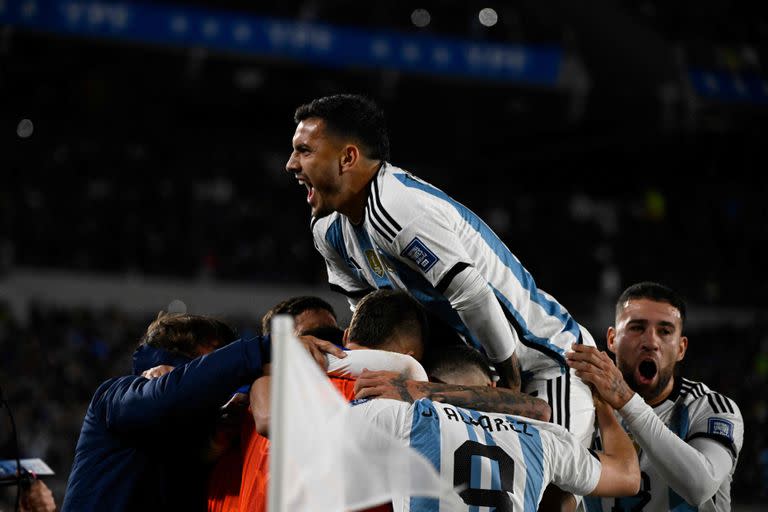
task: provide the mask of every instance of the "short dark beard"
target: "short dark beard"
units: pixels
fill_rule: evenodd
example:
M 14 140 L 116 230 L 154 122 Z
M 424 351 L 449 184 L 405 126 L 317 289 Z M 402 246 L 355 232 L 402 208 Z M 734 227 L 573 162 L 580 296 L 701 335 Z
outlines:
M 622 374 L 626 382 L 631 389 L 636 392 L 648 403 L 653 401 L 660 396 L 672 378 L 675 371 L 672 371 L 667 374 L 663 374 L 659 371 L 659 377 L 656 385 L 652 388 L 643 387 L 637 383 L 634 377 L 634 371 L 629 372 L 622 370 Z

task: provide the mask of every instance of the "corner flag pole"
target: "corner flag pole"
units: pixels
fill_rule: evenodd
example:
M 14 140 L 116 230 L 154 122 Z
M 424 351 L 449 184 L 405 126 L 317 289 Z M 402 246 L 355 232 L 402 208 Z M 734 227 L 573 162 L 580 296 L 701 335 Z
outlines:
M 268 512 L 282 512 L 286 510 L 286 497 L 283 492 L 285 475 L 285 448 L 281 426 L 287 422 L 284 396 L 288 377 L 288 367 L 287 354 L 289 338 L 293 337 L 294 323 L 293 318 L 288 315 L 276 315 L 272 321 L 272 336 L 271 343 L 272 355 L 271 372 L 272 376 L 271 389 L 270 446 L 270 477 L 268 489 Z

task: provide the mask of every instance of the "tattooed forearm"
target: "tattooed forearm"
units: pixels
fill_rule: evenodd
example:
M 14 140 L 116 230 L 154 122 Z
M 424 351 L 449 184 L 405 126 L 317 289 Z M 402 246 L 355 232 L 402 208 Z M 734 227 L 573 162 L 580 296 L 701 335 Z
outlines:
M 408 381 L 405 377 L 405 374 L 401 374 L 400 376 L 391 380 L 391 383 L 400 397 L 401 400 L 412 404 L 415 400 L 411 394 L 408 389 Z
M 633 392 L 629 387 L 624 379 L 620 377 L 614 377 L 610 382 L 610 390 L 615 396 L 619 397 L 620 400 L 625 403 L 631 399 Z
M 480 411 L 519 415 L 548 422 L 551 414 L 551 410 L 548 404 L 542 400 L 523 393 L 513 391 L 508 389 L 479 386 L 467 386 L 419 382 L 415 385 L 418 395 L 426 397 L 436 402 L 443 402 L 460 407 L 469 408 Z

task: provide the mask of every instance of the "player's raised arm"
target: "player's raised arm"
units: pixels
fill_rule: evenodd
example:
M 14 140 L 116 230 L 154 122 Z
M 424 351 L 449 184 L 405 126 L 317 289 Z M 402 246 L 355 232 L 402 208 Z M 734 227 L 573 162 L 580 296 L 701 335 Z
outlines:
M 596 414 L 603 441 L 603 451 L 598 453 L 602 466 L 599 482 L 591 494 L 597 496 L 630 496 L 636 494 L 640 487 L 640 472 L 637 455 L 631 440 L 616 419 L 613 409 L 606 403 L 598 399 L 595 403 Z

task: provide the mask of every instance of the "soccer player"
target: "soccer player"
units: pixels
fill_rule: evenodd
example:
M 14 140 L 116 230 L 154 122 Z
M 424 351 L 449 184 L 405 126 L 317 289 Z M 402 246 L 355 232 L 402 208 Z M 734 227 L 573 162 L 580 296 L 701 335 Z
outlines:
M 264 314 L 261 321 L 262 334 L 266 335 L 271 333 L 271 321 L 275 315 L 290 315 L 294 321 L 294 332 L 298 335 L 303 332 L 325 327 L 338 327 L 337 316 L 332 306 L 320 297 L 312 296 L 295 296 L 287 299 L 277 304 Z
M 730 511 L 730 486 L 743 440 L 744 423 L 739 408 L 731 399 L 710 389 L 705 385 L 675 375 L 676 364 L 684 358 L 689 342 L 683 334 L 686 306 L 681 297 L 671 289 L 657 283 L 643 282 L 631 286 L 622 293 L 616 304 L 615 323 L 607 332 L 607 348 L 616 355 L 615 365 L 606 354 L 591 347 L 576 346 L 568 356 L 569 363 L 583 380 L 592 384 L 599 396 L 617 410 L 625 427 L 638 446 L 642 483 L 639 493 L 631 498 L 587 500 L 588 511 L 671 510 Z
M 421 365 L 409 355 L 422 357 L 428 327 L 424 309 L 408 293 L 392 290 L 376 290 L 363 298 L 356 309 L 344 337 L 346 346 L 351 349 L 343 360 L 337 361 L 329 355 L 328 370 L 336 387 L 347 400 L 355 398 L 355 379 L 365 367 L 376 370 L 369 373 L 376 379 L 382 374 L 395 377 L 411 384 L 426 384 L 427 375 Z M 484 403 L 496 410 L 529 414 L 546 419 L 549 415 L 549 408 L 544 401 L 510 390 L 497 390 L 487 386 L 484 382 L 473 386 L 447 384 L 437 385 L 440 389 L 429 389 L 433 400 L 442 400 L 461 405 Z M 263 476 L 267 471 L 267 446 L 258 438 L 251 438 L 244 464 L 241 492 L 241 511 L 265 511 L 267 482 Z M 251 391 L 251 404 L 257 432 L 266 435 L 270 421 L 269 392 L 269 376 L 256 379 Z M 250 449 L 257 443 L 266 448 L 259 451 Z M 372 387 L 374 393 L 378 388 Z
M 442 478 L 452 486 L 462 489 L 459 495 L 470 511 L 483 507 L 505 512 L 537 510 L 545 487 L 551 482 L 566 491 L 579 495 L 632 495 L 639 487 L 639 469 L 632 442 L 622 430 L 609 406 L 599 401 L 596 409 L 598 420 L 604 434 L 603 453 L 596 453 L 583 447 L 579 440 L 562 427 L 518 416 L 482 412 L 424 399 L 411 403 L 387 399 L 373 399 L 353 407 L 353 414 L 361 415 L 380 427 L 406 441 L 432 463 Z M 478 352 L 468 347 L 455 347 L 444 350 L 448 359 L 429 368 L 429 375 L 443 382 L 461 385 L 483 383 L 488 386 L 493 385 L 489 368 Z M 395 512 L 412 510 L 439 512 L 444 505 L 440 499 L 420 497 L 397 497 L 393 502 Z
M 342 359 L 329 355 L 327 370 L 333 384 L 346 399 L 350 400 L 354 398 L 355 377 L 365 368 L 372 368 L 392 370 L 416 381 L 427 380 L 427 375 L 423 368 L 409 353 L 423 353 L 422 337 L 426 330 L 426 320 L 419 304 L 405 294 L 406 302 L 400 297 L 371 297 L 360 305 L 352 319 L 350 327 L 342 337 L 350 335 L 358 341 L 372 333 L 376 334 L 376 350 L 352 350 Z M 267 433 L 270 419 L 269 376 L 255 380 L 250 393 L 253 421 L 248 422 L 244 431 L 244 451 L 240 489 L 239 510 L 246 512 L 258 512 L 266 510 L 267 498 L 269 454 L 269 441 L 263 434 Z M 276 314 L 288 314 L 294 317 L 296 334 L 317 336 L 321 337 L 336 325 L 335 314 L 332 309 L 312 306 L 318 304 L 316 297 L 302 297 L 283 301 L 268 312 L 263 318 L 263 329 L 269 330 L 269 320 Z M 308 321 L 307 311 L 319 309 L 334 313 L 316 317 L 324 322 Z M 360 344 L 351 343 L 353 349 L 368 348 Z
M 316 247 L 325 259 L 330 287 L 346 295 L 352 304 L 373 289 L 394 288 L 408 291 L 430 311 L 476 347 L 482 346 L 501 376 L 501 385 L 521 390 L 521 373 L 526 376 L 522 390 L 548 400 L 552 410 L 552 421 L 578 434 L 585 444 L 590 443 L 594 414 L 591 395 L 586 385 L 569 373 L 564 354 L 573 342 L 594 346 L 592 338 L 555 299 L 537 288 L 532 277 L 513 254 L 478 216 L 437 188 L 388 163 L 389 143 L 381 110 L 369 100 L 357 95 L 336 95 L 317 99 L 298 108 L 295 113 L 296 128 L 292 143 L 293 150 L 285 167 L 308 192 L 306 199 L 311 208 L 313 237 Z

